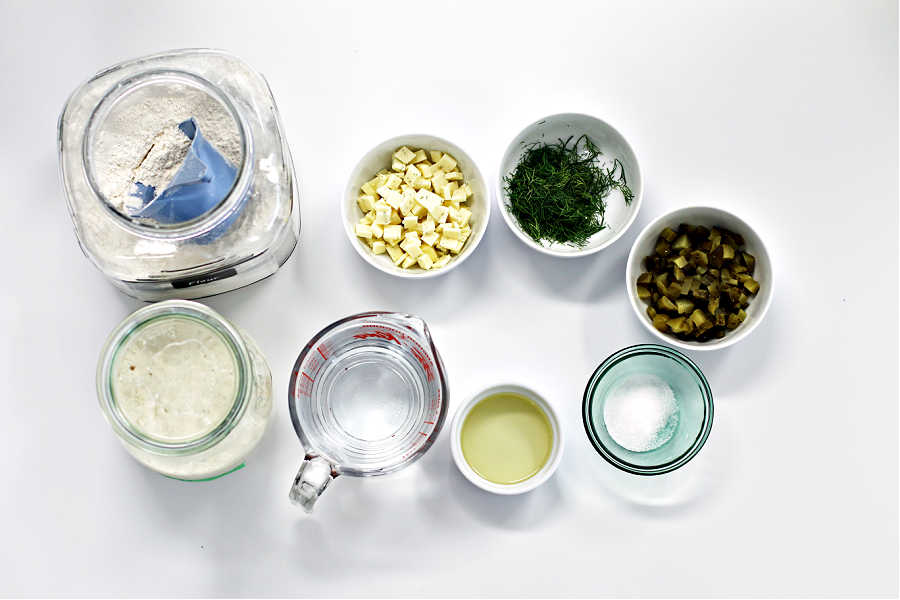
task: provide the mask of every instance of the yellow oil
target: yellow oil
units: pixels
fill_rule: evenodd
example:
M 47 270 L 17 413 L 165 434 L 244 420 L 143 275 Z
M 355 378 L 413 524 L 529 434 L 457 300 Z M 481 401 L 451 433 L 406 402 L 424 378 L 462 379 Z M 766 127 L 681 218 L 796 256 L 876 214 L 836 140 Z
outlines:
M 536 403 L 526 397 L 512 393 L 499 393 L 487 397 L 476 404 L 466 416 L 461 429 L 461 447 L 464 458 L 473 470 L 486 480 L 499 484 L 514 484 L 526 480 L 536 474 L 549 460 L 553 445 L 553 429 L 548 417 Z

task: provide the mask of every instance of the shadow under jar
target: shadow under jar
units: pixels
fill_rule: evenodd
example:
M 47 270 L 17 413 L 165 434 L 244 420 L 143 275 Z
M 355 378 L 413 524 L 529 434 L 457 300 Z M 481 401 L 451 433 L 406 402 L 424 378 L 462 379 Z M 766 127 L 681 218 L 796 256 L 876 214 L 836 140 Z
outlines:
M 275 272 L 287 260 L 299 240 L 300 224 L 297 187 L 291 157 L 274 99 L 264 78 L 242 61 L 225 52 L 201 49 L 172 51 L 128 61 L 103 70 L 77 89 L 68 100 L 59 119 L 58 138 L 60 168 L 68 205 L 79 244 L 88 258 L 123 292 L 143 300 L 204 297 L 246 286 Z M 153 201 L 142 205 L 140 192 L 149 190 Z M 140 178 L 159 179 L 157 187 Z
M 193 301 L 169 300 L 142 308 L 127 317 L 111 334 L 101 354 L 97 374 L 97 392 L 102 412 L 127 451 L 143 465 L 168 477 L 191 481 L 212 479 L 243 467 L 245 458 L 262 439 L 271 415 L 271 373 L 263 355 L 252 339 L 208 307 Z
M 584 427 L 591 443 L 602 457 L 621 470 L 638 475 L 657 475 L 670 472 L 684 465 L 698 453 L 708 438 L 713 422 L 713 398 L 709 384 L 697 365 L 678 351 L 662 345 L 644 344 L 621 349 L 605 360 L 592 375 L 585 390 L 582 409 Z

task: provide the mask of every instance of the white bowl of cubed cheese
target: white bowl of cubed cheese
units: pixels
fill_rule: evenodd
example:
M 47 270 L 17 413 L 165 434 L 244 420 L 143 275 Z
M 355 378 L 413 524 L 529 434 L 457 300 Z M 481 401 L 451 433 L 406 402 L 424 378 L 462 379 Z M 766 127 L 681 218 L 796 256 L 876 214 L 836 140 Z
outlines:
M 427 134 L 409 134 L 388 139 L 368 151 L 352 170 L 341 207 L 345 231 L 353 247 L 364 260 L 381 271 L 398 277 L 423 278 L 441 275 L 456 267 L 475 251 L 486 230 L 490 214 L 490 200 L 483 175 L 470 155 L 448 140 Z

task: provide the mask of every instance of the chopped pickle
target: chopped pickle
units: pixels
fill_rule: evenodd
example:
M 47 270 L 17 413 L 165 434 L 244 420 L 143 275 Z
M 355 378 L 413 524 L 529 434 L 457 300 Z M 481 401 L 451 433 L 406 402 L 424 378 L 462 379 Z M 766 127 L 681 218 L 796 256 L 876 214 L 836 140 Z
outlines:
M 744 249 L 745 239 L 738 233 L 719 226 L 709 227 L 680 223 L 676 229 L 666 227 L 657 238 L 652 255 L 645 257 L 643 261 L 644 270 L 636 280 L 636 295 L 647 304 L 647 314 L 656 329 L 686 340 L 707 341 L 721 338 L 746 320 L 746 309 L 760 289 L 760 283 L 753 278 L 756 265 L 756 258 Z
M 673 242 L 671 248 L 676 250 L 685 249 L 689 248 L 689 244 L 690 244 L 688 236 L 684 234 L 682 234 Z
M 662 296 L 657 303 L 658 308 L 663 311 L 677 311 L 676 305 L 666 296 Z
M 667 324 L 669 318 L 664 314 L 657 314 L 652 320 L 653 326 L 660 331 L 667 332 Z

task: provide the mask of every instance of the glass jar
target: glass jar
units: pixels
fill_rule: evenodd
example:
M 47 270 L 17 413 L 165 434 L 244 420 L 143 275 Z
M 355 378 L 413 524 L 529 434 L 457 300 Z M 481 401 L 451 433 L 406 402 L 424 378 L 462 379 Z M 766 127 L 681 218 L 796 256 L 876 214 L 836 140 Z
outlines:
M 271 415 L 271 373 L 263 355 L 251 338 L 210 308 L 192 301 L 169 300 L 142 308 L 127 317 L 111 334 L 100 356 L 97 374 L 98 397 L 103 414 L 128 452 L 147 467 L 169 477 L 192 481 L 213 479 L 243 467 L 245 458 L 261 440 Z
M 300 237 L 299 199 L 291 157 L 271 91 L 263 76 L 232 55 L 215 49 L 176 50 L 124 62 L 100 72 L 72 93 L 60 116 L 58 128 L 59 161 L 66 198 L 79 244 L 88 258 L 123 292 L 144 300 L 203 297 L 243 287 L 272 274 L 288 259 Z M 125 208 L 137 194 L 121 192 L 125 175 L 137 178 L 155 145 L 153 132 L 183 125 L 196 117 L 201 136 L 220 152 L 231 172 L 201 212 L 162 221 Z

